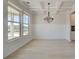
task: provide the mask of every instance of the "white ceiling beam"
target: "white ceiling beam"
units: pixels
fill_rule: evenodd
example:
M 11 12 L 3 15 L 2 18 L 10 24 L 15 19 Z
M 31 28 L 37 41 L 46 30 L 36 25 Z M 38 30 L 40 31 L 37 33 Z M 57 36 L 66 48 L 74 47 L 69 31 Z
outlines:
M 41 8 L 44 9 L 45 9 L 45 5 L 43 1 L 40 1 Z
M 57 8 L 56 13 L 57 14 L 62 6 L 63 3 L 66 2 L 75 2 L 75 0 L 61 0 Z
M 61 7 L 63 3 L 63 2 L 64 1 L 60 0 L 57 2 L 57 7 L 55 11 L 55 16 L 57 14 Z

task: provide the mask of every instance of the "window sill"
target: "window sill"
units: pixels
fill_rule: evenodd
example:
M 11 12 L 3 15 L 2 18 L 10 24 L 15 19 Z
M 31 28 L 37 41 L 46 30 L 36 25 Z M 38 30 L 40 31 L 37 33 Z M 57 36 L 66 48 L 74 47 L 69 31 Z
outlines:
M 17 40 L 21 38 L 22 37 L 15 37 L 17 38 L 8 39 L 8 42 L 16 41 Z
M 8 40 L 8 42 L 12 42 L 18 40 L 19 40 L 24 37 L 28 37 L 30 35 L 22 35 L 24 36 L 13 38 Z

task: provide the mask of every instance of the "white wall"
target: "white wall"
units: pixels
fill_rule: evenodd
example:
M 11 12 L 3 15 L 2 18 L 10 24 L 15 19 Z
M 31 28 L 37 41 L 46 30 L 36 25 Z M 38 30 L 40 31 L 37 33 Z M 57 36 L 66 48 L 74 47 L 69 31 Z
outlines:
M 66 22 L 66 38 L 69 42 L 70 40 L 70 11 L 67 11 Z
M 3 50 L 4 48 L 3 53 L 4 53 L 3 56 L 4 58 L 9 55 L 16 50 L 24 45 L 32 40 L 31 27 L 31 21 L 30 19 L 30 23 L 29 27 L 30 25 L 29 31 L 29 35 L 27 36 L 22 37 L 15 39 L 11 41 L 8 40 L 8 20 L 7 15 L 8 17 L 8 13 L 7 10 L 8 12 L 7 5 L 7 0 L 3 0 L 4 4 L 3 2 L 4 8 L 3 6 L 4 10 L 3 8 L 3 15 L 4 13 L 3 18 L 3 23 L 4 21 L 3 26 L 3 46 L 4 44 L 3 48 L 4 46 Z M 20 8 L 21 6 L 24 10 L 24 7 L 20 5 L 18 5 L 20 3 L 15 2 L 15 5 L 16 3 Z M 15 0 L 13 0 L 13 1 L 14 1 Z M 25 8 L 25 10 L 26 10 L 26 9 Z M 27 9 L 27 11 L 28 11 L 28 10 Z M 30 15 L 31 17 L 31 14 Z
M 52 23 L 48 23 L 45 21 L 44 20 L 44 16 L 45 18 L 44 14 L 39 14 L 35 15 L 35 17 L 33 19 L 33 39 L 66 39 L 66 13 L 64 12 L 59 12 L 61 13 L 57 14 Z

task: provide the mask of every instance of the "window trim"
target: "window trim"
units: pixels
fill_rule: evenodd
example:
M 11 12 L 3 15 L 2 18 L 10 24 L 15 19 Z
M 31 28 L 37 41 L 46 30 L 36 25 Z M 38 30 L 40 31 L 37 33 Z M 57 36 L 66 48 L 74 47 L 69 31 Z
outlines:
M 9 6 L 19 11 L 20 12 L 22 12 L 22 9 L 17 6 L 9 1 L 8 2 L 8 6 Z

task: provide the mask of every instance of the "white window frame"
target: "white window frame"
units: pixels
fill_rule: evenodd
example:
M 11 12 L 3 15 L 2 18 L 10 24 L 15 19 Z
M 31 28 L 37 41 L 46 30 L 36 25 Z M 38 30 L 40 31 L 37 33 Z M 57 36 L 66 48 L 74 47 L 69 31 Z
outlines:
M 10 2 L 8 2 L 8 6 L 9 6 L 14 9 L 18 11 L 19 13 L 19 22 L 20 20 L 19 25 L 19 37 L 15 37 L 11 39 L 7 39 L 10 40 L 12 41 L 24 36 L 28 36 L 29 35 L 29 31 L 30 19 L 30 14 L 23 10 L 19 8 L 15 5 Z M 24 27 L 23 22 L 23 14 L 27 15 L 29 17 L 28 22 L 28 34 L 24 35 L 23 34 L 24 30 L 23 32 L 24 29 L 22 28 Z M 15 23 L 14 21 L 13 23 Z
M 21 34 L 24 36 L 28 36 L 29 34 L 29 29 L 30 17 L 28 13 L 24 11 L 23 14 L 24 16 L 24 14 L 28 16 L 28 34 L 24 35 L 24 33 Z M 23 18 L 22 21 L 23 29 L 22 30 L 24 30 L 24 24 L 26 23 L 23 23 Z M 25 31 L 21 31 L 23 32 Z
M 13 21 L 9 21 L 8 19 L 8 22 L 17 23 L 19 24 L 19 37 L 15 37 L 10 39 L 9 38 L 8 36 L 8 40 L 19 39 L 17 38 L 21 37 L 21 28 L 20 30 L 21 24 L 20 25 L 21 21 L 21 18 L 20 18 L 22 11 L 23 10 L 19 8 L 16 6 L 15 8 L 14 4 L 13 4 L 10 2 L 8 2 L 8 6 L 9 6 L 19 12 L 19 22 Z

